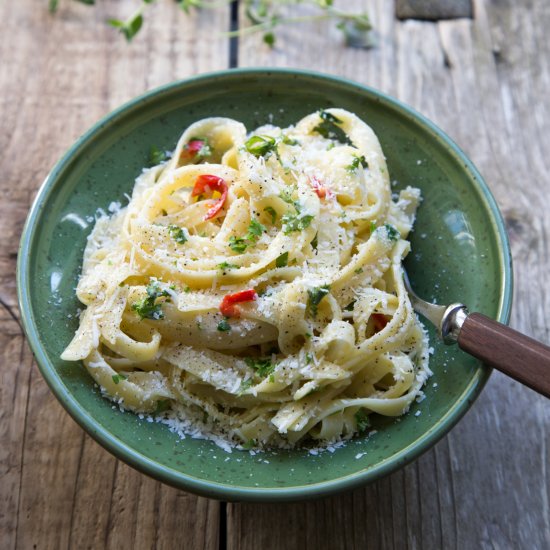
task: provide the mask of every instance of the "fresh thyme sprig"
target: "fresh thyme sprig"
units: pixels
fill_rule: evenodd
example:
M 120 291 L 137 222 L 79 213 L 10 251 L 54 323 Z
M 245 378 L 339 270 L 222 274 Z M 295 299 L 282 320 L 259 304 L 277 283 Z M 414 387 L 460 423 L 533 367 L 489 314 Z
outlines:
M 347 46 L 367 48 L 374 46 L 371 34 L 372 28 L 368 14 L 364 12 L 355 13 L 342 10 L 334 6 L 334 0 L 241 0 L 246 17 L 251 24 L 225 34 L 230 37 L 239 37 L 262 32 L 264 42 L 272 49 L 276 43 L 275 31 L 280 27 L 291 24 L 298 24 L 324 20 L 333 21 L 337 29 L 342 32 Z M 130 43 L 142 27 L 145 9 L 157 0 L 141 0 L 140 7 L 126 19 L 108 19 L 107 23 L 120 31 Z M 174 0 L 185 14 L 189 15 L 193 10 L 218 9 L 231 4 L 233 0 Z M 292 10 L 300 6 L 308 6 L 314 12 L 306 15 L 296 15 Z M 54 13 L 58 7 L 58 0 L 48 0 L 50 12 Z M 93 5 L 96 0 L 74 0 L 84 4 Z

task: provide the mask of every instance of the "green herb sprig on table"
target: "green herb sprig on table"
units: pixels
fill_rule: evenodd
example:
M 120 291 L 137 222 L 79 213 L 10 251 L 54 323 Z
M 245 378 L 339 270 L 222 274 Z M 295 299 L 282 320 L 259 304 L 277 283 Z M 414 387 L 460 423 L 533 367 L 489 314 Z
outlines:
M 329 21 L 334 23 L 336 28 L 342 33 L 346 45 L 361 48 L 369 48 L 375 46 L 371 32 L 372 28 L 368 14 L 364 12 L 348 12 L 336 7 L 334 0 L 241 0 L 248 24 L 224 35 L 231 37 L 240 37 L 261 32 L 265 44 L 271 48 L 275 47 L 277 41 L 276 32 L 279 28 L 293 24 L 305 24 L 318 21 Z M 126 19 L 109 19 L 106 23 L 118 29 L 129 43 L 141 29 L 144 21 L 144 11 L 150 4 L 154 4 L 156 0 L 142 0 L 141 6 Z M 234 0 L 174 0 L 186 15 L 190 15 L 195 10 L 213 10 L 227 8 Z M 49 11 L 54 14 L 59 6 L 59 0 L 48 0 Z M 96 0 L 73 0 L 83 4 L 94 5 Z

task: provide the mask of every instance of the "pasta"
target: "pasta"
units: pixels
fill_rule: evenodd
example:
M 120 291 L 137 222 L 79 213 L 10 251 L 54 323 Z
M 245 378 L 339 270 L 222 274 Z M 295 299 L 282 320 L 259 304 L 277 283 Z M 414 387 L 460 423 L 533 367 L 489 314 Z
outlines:
M 204 434 L 246 447 L 292 447 L 312 440 L 325 445 L 368 430 L 370 413 L 396 417 L 406 412 L 429 375 L 427 337 L 413 311 L 403 284 L 402 260 L 411 247 L 407 240 L 420 198 L 419 190 L 408 186 L 393 199 L 384 155 L 374 131 L 354 114 L 333 107 L 307 116 L 286 130 L 268 124 L 248 135 L 242 123 L 226 118 L 204 118 L 186 129 L 168 160 L 155 150 L 156 164 L 138 177 L 128 206 L 98 220 L 88 240 L 76 296 L 86 306 L 74 337 L 61 356 L 67 361 L 82 361 L 105 395 L 127 410 L 182 420 Z

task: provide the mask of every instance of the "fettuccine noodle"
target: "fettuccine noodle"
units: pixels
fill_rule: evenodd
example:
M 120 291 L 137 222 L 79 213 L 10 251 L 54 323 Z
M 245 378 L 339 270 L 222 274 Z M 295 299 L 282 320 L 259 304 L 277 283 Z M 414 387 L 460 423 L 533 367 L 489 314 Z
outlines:
M 304 441 L 333 442 L 367 430 L 371 413 L 397 417 L 407 411 L 429 374 L 427 340 L 403 286 L 402 260 L 411 248 L 407 240 L 421 193 L 409 186 L 393 199 L 386 164 L 378 139 L 370 127 L 349 111 L 333 108 L 307 116 L 287 129 L 267 125 L 249 134 L 242 123 L 226 118 L 206 118 L 187 128 L 168 161 L 156 150 L 158 164 L 138 176 L 129 205 L 110 217 L 99 218 L 88 240 L 77 297 L 85 306 L 76 335 L 61 356 L 68 361 L 82 361 L 105 395 L 130 411 L 186 420 L 206 434 L 225 438 L 230 443 L 258 447 L 294 446 Z

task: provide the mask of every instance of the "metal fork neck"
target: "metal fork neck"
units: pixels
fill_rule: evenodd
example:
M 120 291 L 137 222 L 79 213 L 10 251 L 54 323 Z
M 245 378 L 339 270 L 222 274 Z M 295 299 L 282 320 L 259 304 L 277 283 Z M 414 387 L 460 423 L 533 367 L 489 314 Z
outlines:
M 465 305 L 460 303 L 456 303 L 448 306 L 444 313 L 439 327 L 440 333 L 444 343 L 449 345 L 457 342 L 460 331 L 468 315 L 468 311 Z

